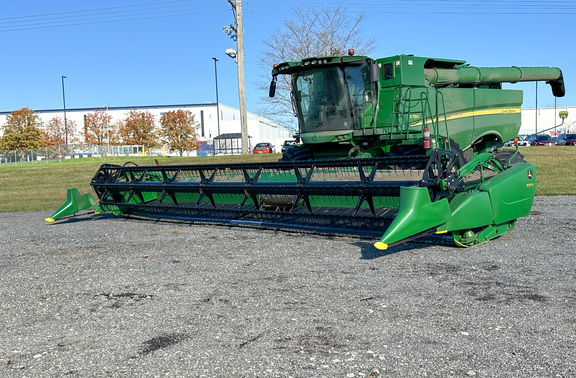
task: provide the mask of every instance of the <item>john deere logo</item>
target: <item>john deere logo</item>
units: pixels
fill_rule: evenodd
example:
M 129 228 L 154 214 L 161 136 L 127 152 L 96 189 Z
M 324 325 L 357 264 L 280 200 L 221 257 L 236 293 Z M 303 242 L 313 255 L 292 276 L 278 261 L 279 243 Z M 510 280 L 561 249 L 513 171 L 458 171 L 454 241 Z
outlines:
M 532 178 L 533 180 L 533 172 L 530 168 L 527 172 L 527 178 L 531 180 Z

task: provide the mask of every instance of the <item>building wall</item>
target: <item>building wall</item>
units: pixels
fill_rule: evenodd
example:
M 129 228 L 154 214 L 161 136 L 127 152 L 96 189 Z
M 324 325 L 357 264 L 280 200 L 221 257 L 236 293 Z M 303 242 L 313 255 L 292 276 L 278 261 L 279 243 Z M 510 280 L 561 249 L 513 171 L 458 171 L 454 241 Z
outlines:
M 241 132 L 240 121 L 240 110 L 223 104 L 219 104 L 220 120 L 218 124 L 217 111 L 217 106 L 214 102 L 204 104 L 192 104 L 149 106 L 117 107 L 66 109 L 66 120 L 75 122 L 78 133 L 83 134 L 84 116 L 99 109 L 105 109 L 112 118 L 111 123 L 113 124 L 126 118 L 130 110 L 146 111 L 151 112 L 158 126 L 161 115 L 166 112 L 181 109 L 190 111 L 200 125 L 198 130 L 199 140 L 211 143 L 213 138 L 220 134 Z M 270 142 L 279 148 L 284 140 L 291 138 L 289 129 L 263 117 L 252 113 L 248 113 L 248 132 L 252 146 L 260 142 Z M 34 110 L 44 124 L 54 117 L 64 118 L 64 109 L 53 109 L 51 110 Z M 0 112 L 0 137 L 3 132 L 1 128 L 6 122 L 6 118 L 11 112 Z
M 571 107 L 556 107 L 534 108 L 522 109 L 521 118 L 521 128 L 519 134 L 522 135 L 528 135 L 542 132 L 547 129 L 552 129 L 544 132 L 545 133 L 554 136 L 562 132 L 576 132 L 576 106 Z M 568 115 L 563 124 L 559 114 L 562 111 L 567 111 Z

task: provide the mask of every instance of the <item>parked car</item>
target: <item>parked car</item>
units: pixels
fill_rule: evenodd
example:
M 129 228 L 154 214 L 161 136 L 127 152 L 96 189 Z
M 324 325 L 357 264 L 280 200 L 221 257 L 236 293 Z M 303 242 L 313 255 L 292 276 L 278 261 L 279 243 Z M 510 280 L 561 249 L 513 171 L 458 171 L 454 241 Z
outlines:
M 531 144 L 530 142 L 523 137 L 519 137 L 518 140 L 518 146 L 530 146 Z
M 536 135 L 531 135 L 526 138 L 530 143 L 531 145 L 540 146 L 554 146 L 555 144 L 554 140 L 552 139 L 550 135 L 544 134 L 540 134 Z
M 257 143 L 253 150 L 253 153 L 273 153 L 274 146 L 270 143 L 265 142 L 265 143 Z
M 292 139 L 293 140 L 285 140 L 282 146 L 281 151 L 283 153 L 287 151 L 287 150 L 296 146 L 297 144 L 297 142 L 296 141 Z
M 518 146 L 529 146 L 531 145 L 530 142 L 523 137 L 518 137 L 518 143 L 517 141 Z M 514 140 L 510 140 L 506 142 L 505 141 L 504 146 L 508 147 L 515 146 Z
M 572 133 L 560 133 L 556 139 L 556 144 L 559 145 L 567 145 L 576 146 L 576 134 Z

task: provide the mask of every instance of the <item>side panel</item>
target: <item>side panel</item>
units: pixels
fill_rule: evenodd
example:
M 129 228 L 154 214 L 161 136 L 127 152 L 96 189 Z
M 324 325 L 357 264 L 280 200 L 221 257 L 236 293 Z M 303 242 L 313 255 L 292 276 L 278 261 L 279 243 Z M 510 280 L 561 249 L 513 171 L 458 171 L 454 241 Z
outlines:
M 534 165 L 527 163 L 516 163 L 511 167 L 500 173 L 481 185 L 479 189 L 488 193 L 490 198 L 494 215 L 494 222 L 497 224 L 507 222 L 529 214 L 535 194 L 536 184 L 536 171 Z
M 489 195 L 485 192 L 478 191 L 470 193 L 460 193 L 455 196 L 450 203 L 450 209 L 452 213 L 452 217 L 446 224 L 439 227 L 439 231 L 450 231 L 472 229 L 477 227 L 481 227 L 492 224 L 494 219 Z
M 454 140 L 463 149 L 485 135 L 494 135 L 505 141 L 511 139 L 516 136 L 520 128 L 520 107 L 522 103 L 522 91 L 481 88 L 444 88 L 438 90 L 441 94 L 439 101 L 443 100 L 446 112 L 446 118 L 448 125 L 448 136 Z M 441 107 L 438 114 L 442 119 Z
M 521 125 L 521 107 L 523 99 L 522 91 L 516 90 L 486 89 L 479 88 L 475 90 L 475 126 L 473 138 L 476 139 L 489 134 L 498 135 L 501 139 L 502 143 L 517 136 Z

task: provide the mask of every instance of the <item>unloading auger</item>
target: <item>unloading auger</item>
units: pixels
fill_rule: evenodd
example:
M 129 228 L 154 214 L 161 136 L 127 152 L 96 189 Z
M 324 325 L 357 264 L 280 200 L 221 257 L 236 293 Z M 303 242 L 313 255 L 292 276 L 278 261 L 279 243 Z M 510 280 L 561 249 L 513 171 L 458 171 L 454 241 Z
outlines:
M 274 67 L 270 95 L 274 97 L 278 76 L 285 75 L 290 80 L 294 107 L 298 120 L 300 145 L 285 152 L 279 162 L 264 163 L 140 166 L 103 164 L 90 182 L 99 200 L 97 211 L 108 211 L 128 216 L 193 223 L 251 227 L 335 235 L 352 235 L 377 239 L 375 246 L 381 250 L 399 242 L 431 234 L 450 234 L 458 246 L 468 247 L 483 243 L 514 228 L 518 218 L 529 214 L 535 194 L 537 170 L 515 149 L 502 149 L 503 142 L 517 136 L 520 126 L 521 91 L 502 89 L 502 82 L 543 80 L 551 84 L 555 96 L 564 96 L 562 72 L 557 68 L 476 68 L 459 61 L 417 57 L 403 55 L 375 60 L 350 54 L 346 56 L 311 58 L 296 62 L 286 62 Z M 65 204 L 49 219 L 53 220 L 77 212 L 79 207 Z

